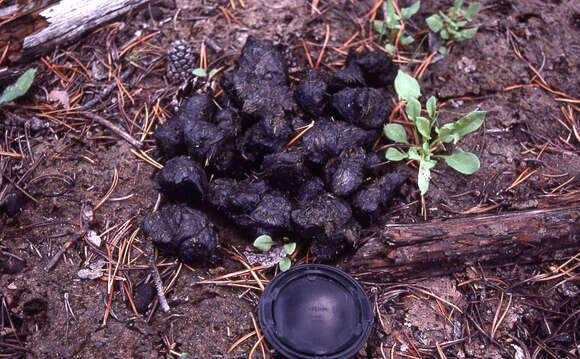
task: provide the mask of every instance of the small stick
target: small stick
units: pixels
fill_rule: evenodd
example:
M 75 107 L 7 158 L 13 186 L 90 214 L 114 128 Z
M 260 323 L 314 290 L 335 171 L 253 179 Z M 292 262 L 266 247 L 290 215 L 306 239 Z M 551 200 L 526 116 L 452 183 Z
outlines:
M 256 331 L 255 330 L 249 333 L 248 333 L 237 340 L 233 343 L 227 351 L 227 354 L 231 353 L 237 346 L 249 338 L 254 335 L 256 335 Z
M 322 49 L 320 53 L 316 63 L 315 68 L 318 69 L 325 51 L 325 49 L 328 43 L 330 35 L 330 25 L 328 24 L 326 24 L 326 33 Z
M 86 110 L 90 108 L 109 95 L 116 86 L 117 88 L 117 83 L 113 82 L 103 89 L 100 94 L 91 100 L 86 103 L 82 106 L 82 110 Z M 119 81 L 125 81 L 128 77 L 132 75 L 134 71 L 134 67 L 128 67 L 119 77 Z M 107 64 L 102 64 L 106 67 L 110 68 Z
M 153 245 L 151 241 L 147 241 L 146 246 L 145 244 L 146 249 L 146 253 L 148 258 L 148 263 L 151 270 L 152 277 L 155 288 L 157 292 L 159 303 L 161 307 L 164 312 L 168 312 L 170 309 L 164 294 L 163 283 L 161 279 L 160 275 L 155 264 L 155 259 Z
M 306 44 L 304 40 L 304 38 L 301 39 L 306 55 L 307 59 L 311 68 L 314 68 L 314 64 L 313 63 L 309 52 Z
M 141 150 L 142 143 L 135 139 L 119 126 L 104 118 L 100 116 L 91 113 L 85 112 L 84 115 L 104 126 L 108 128 L 117 135 L 126 141 L 134 147 Z
M 53 257 L 45 267 L 45 271 L 50 271 L 56 264 L 60 258 L 73 243 L 80 238 L 85 234 L 85 233 L 84 229 L 83 231 L 74 232 L 64 245 Z
M 39 201 L 31 195 L 21 187 L 15 182 L 0 168 L 0 175 L 4 177 L 14 186 L 27 197 L 34 201 L 34 202 L 39 203 Z
M 161 32 L 157 31 L 156 31 L 141 38 L 131 43 L 124 48 L 119 55 L 119 58 L 124 57 L 122 56 L 128 52 L 128 51 L 137 45 L 159 34 Z

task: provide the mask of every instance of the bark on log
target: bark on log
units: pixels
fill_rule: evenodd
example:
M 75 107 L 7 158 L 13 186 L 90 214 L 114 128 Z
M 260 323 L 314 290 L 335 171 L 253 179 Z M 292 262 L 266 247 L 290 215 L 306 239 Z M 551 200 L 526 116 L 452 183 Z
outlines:
M 51 50 L 58 46 L 63 46 L 76 40 L 88 31 L 96 28 L 150 1 L 150 0 L 47 0 L 28 4 L 24 1 L 19 1 L 20 6 L 14 6 L 6 8 L 0 14 L 0 52 L 8 46 L 8 61 L 16 62 L 22 59 L 27 60 Z
M 378 282 L 388 282 L 435 275 L 446 274 L 463 270 L 468 266 L 475 265 L 522 264 L 554 259 L 557 251 L 565 250 L 576 253 L 580 248 L 580 205 L 571 207 L 515 212 L 494 216 L 472 217 L 420 224 L 404 224 L 386 225 L 378 235 L 367 240 L 346 264 L 350 272 L 362 279 L 371 279 Z

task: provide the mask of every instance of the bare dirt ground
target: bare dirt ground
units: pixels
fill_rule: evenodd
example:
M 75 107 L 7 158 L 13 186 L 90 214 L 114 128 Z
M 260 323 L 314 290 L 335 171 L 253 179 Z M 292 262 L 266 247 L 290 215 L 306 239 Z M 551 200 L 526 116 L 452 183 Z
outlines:
M 168 315 L 157 308 L 157 302 L 142 316 L 131 305 L 141 284 L 151 280 L 144 253 L 147 239 L 139 233 L 141 221 L 156 203 L 157 193 L 150 184 L 158 170 L 146 156 L 156 159 L 152 122 L 162 122 L 173 113 L 175 101 L 193 91 L 168 82 L 165 76 L 165 52 L 173 40 L 186 40 L 198 55 L 204 42 L 208 67 L 222 70 L 208 84 L 201 78 L 193 88 L 204 87 L 219 91 L 219 77 L 232 69 L 248 36 L 277 41 L 289 48 L 289 75 L 299 79 L 308 62 L 302 42 L 303 38 L 315 62 L 324 47 L 320 68 L 329 75 L 340 68 L 349 49 L 379 48 L 378 37 L 372 33 L 371 17 L 383 20 L 383 9 L 372 2 L 352 1 L 311 2 L 297 0 L 224 2 L 178 0 L 153 4 L 92 32 L 77 42 L 17 68 L 38 67 L 35 85 L 25 98 L 0 108 L 1 149 L 2 190 L 8 186 L 6 178 L 24 179 L 25 189 L 36 201 L 28 200 L 18 215 L 4 220 L 0 235 L 2 315 L 0 357 L 61 358 L 171 358 L 187 352 L 190 358 L 224 358 L 261 357 L 266 350 L 256 333 L 257 282 L 246 273 L 226 280 L 217 277 L 245 269 L 235 253 L 249 248 L 251 240 L 222 220 L 219 224 L 220 246 L 217 258 L 207 267 L 190 268 L 171 258 L 156 258 L 172 310 Z M 435 94 L 448 113 L 466 113 L 478 108 L 489 111 L 483 128 L 463 140 L 463 147 L 479 154 L 481 170 L 467 177 L 442 166 L 436 168 L 426 199 L 428 220 L 529 209 L 548 199 L 563 205 L 578 204 L 580 187 L 580 139 L 574 134 L 580 127 L 580 3 L 573 0 L 530 1 L 486 0 L 474 21 L 480 28 L 474 39 L 452 45 L 445 57 L 429 65 L 420 81 L 425 98 Z M 363 283 L 375 307 L 375 329 L 358 358 L 580 358 L 580 262 L 577 255 L 531 266 L 473 267 L 451 276 L 383 284 L 380 279 Z M 414 184 L 396 201 L 382 223 L 421 223 L 420 198 Z M 50 271 L 45 267 L 80 228 L 81 208 L 96 208 L 91 226 L 105 242 L 98 248 L 84 236 L 73 242 Z M 83 112 L 85 111 L 108 118 L 144 144 L 139 152 Z M 409 24 L 412 31 L 426 30 L 425 17 L 452 4 L 445 1 L 425 2 Z M 97 279 L 80 279 L 78 272 L 100 263 L 103 271 Z M 70 108 L 46 98 L 52 90 L 67 92 Z M 416 169 L 404 164 L 391 164 L 393 169 L 415 179 Z M 30 120 L 44 128 L 24 127 L 13 115 Z M 429 54 L 422 49 L 410 70 L 414 71 Z M 260 271 L 264 278 L 272 278 L 274 271 Z M 86 109 L 80 108 L 97 96 L 98 100 Z M 379 224 L 366 233 L 381 229 Z M 323 47 L 328 27 L 328 43 Z

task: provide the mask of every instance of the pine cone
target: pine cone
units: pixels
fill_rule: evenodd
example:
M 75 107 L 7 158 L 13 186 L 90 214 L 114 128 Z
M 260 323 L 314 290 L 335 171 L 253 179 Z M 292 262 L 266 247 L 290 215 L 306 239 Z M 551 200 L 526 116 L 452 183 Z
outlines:
M 195 57 L 191 48 L 185 41 L 177 40 L 172 43 L 167 55 L 167 61 L 166 72 L 169 82 L 174 83 L 183 81 L 192 75 L 192 72 L 195 68 Z

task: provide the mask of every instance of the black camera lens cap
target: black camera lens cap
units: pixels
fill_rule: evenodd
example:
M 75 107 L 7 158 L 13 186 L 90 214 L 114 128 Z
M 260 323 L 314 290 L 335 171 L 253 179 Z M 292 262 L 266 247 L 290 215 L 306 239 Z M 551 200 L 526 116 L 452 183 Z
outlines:
M 262 294 L 258 308 L 259 322 L 266 340 L 271 346 L 288 359 L 310 359 L 314 358 L 337 359 L 350 358 L 360 350 L 369 337 L 374 321 L 373 309 L 369 299 L 361 286 L 348 274 L 331 266 L 316 264 L 305 264 L 293 268 L 276 276 Z

